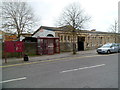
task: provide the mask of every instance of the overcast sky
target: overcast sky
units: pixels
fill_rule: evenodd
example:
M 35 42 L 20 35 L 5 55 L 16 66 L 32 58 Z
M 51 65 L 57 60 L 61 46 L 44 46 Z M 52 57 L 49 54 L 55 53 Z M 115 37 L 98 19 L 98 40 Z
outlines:
M 60 15 L 63 9 L 68 5 L 74 2 L 80 3 L 82 9 L 84 9 L 87 14 L 92 17 L 90 24 L 89 22 L 89 27 L 86 27 L 87 30 L 96 29 L 98 31 L 106 31 L 106 32 L 108 31 L 111 24 L 114 24 L 114 20 L 118 18 L 118 1 L 120 1 L 120 0 L 31 0 L 31 2 L 30 3 L 34 10 L 37 17 L 39 17 L 41 20 L 40 27 L 41 25 L 44 26 L 55 26 L 55 22 Z

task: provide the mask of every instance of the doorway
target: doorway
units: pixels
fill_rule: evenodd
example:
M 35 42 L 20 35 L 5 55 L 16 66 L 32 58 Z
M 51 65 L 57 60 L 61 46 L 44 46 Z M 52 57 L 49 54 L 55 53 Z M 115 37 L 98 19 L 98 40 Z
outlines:
M 77 40 L 78 46 L 78 51 L 84 51 L 84 45 L 85 37 L 78 37 L 78 42 Z

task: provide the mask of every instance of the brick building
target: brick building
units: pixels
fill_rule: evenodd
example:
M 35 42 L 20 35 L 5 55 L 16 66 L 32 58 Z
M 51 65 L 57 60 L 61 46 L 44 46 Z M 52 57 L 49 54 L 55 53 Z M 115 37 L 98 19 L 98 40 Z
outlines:
M 89 30 L 76 30 L 75 42 L 76 44 L 77 51 L 85 50 L 89 49 L 93 49 L 97 48 L 102 45 L 106 43 L 112 43 L 116 42 L 120 43 L 120 34 L 113 33 L 103 32 L 99 32 L 95 30 L 87 31 Z M 32 37 L 59 37 L 60 39 L 60 46 L 62 51 L 72 51 L 72 48 L 73 36 L 70 31 L 66 29 L 71 29 L 67 27 L 69 26 L 61 27 L 51 27 L 41 26 L 40 28 L 33 33 Z

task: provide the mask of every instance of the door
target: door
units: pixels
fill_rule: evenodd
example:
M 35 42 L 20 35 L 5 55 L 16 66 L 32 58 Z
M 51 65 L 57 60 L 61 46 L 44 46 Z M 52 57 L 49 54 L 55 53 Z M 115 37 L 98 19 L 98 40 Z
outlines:
M 48 53 L 49 55 L 54 54 L 54 39 L 48 39 Z
M 43 53 L 44 55 L 48 54 L 48 39 L 44 39 L 43 42 Z
M 55 39 L 54 42 L 54 49 L 55 47 L 54 52 L 56 53 L 60 53 L 60 46 L 59 39 Z
M 78 51 L 83 51 L 84 49 L 84 43 L 85 37 L 78 37 L 78 43 L 77 41 L 78 45 Z
M 78 43 L 78 51 L 83 51 L 84 49 L 84 42 L 80 41 Z
M 37 54 L 43 55 L 43 39 L 38 39 L 37 44 L 38 44 L 37 47 Z

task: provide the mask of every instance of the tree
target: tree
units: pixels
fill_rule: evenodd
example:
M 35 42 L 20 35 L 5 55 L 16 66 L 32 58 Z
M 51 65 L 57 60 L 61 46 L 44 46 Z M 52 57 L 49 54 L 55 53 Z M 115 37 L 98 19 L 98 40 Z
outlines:
M 115 42 L 116 44 L 117 40 L 116 37 L 117 39 L 117 33 L 119 33 L 118 30 L 118 21 L 116 20 L 114 20 L 114 23 L 110 25 L 110 32 L 114 34 Z
M 77 29 L 81 30 L 81 29 L 85 28 L 86 21 L 87 23 L 89 21 L 91 17 L 90 17 L 86 15 L 85 14 L 84 10 L 81 9 L 79 4 L 77 3 L 73 3 L 71 4 L 64 9 L 62 13 L 57 22 L 59 26 L 67 26 L 71 27 L 67 29 L 67 33 L 68 32 L 72 33 L 73 37 L 73 54 L 76 54 L 76 48 L 75 39 L 76 31 Z
M 114 23 L 110 25 L 110 32 L 114 33 L 118 33 L 118 21 L 116 20 L 114 20 Z
M 2 7 L 2 29 L 7 31 L 11 31 L 17 33 L 18 40 L 19 40 L 22 33 L 25 32 L 31 32 L 32 28 L 35 24 L 36 23 L 36 19 L 35 18 L 31 7 L 25 2 L 3 2 Z

